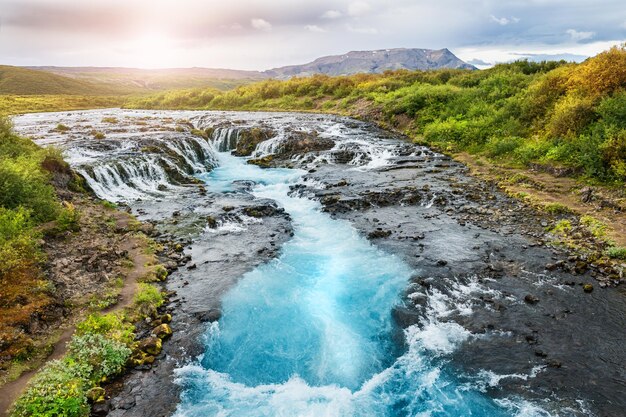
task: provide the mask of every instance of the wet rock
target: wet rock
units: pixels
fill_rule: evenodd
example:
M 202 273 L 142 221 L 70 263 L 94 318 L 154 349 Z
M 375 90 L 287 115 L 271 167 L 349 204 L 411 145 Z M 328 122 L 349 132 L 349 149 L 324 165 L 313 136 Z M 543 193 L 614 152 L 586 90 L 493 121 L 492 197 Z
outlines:
M 538 303 L 540 301 L 538 297 L 534 295 L 530 294 L 528 294 L 524 297 L 524 301 L 529 304 L 533 305 Z
M 587 293 L 591 293 L 592 292 L 594 288 L 592 284 L 584 284 L 583 287 L 583 291 Z
M 163 340 L 167 339 L 171 337 L 173 332 L 172 331 L 169 325 L 164 323 L 156 327 L 152 330 L 151 334 Z
M 275 215 L 279 213 L 283 213 L 285 211 L 282 209 L 268 204 L 266 205 L 262 205 L 246 207 L 243 209 L 243 213 L 248 216 L 258 218 L 267 217 Z
M 187 270 L 192 270 L 197 269 L 197 265 L 194 263 L 190 264 L 188 267 L 187 265 Z
M 560 368 L 562 367 L 562 363 L 560 361 L 556 360 L 551 360 L 547 362 L 548 366 L 552 368 Z
M 580 192 L 581 201 L 585 203 L 588 203 L 592 201 L 593 197 L 593 189 L 590 187 L 584 187 Z
M 290 133 L 288 137 L 282 142 L 276 153 L 282 157 L 290 157 L 297 154 L 301 154 L 311 152 L 317 152 L 331 149 L 335 146 L 335 142 L 332 139 L 319 137 L 317 132 L 294 131 Z
M 388 237 L 393 233 L 389 230 L 376 230 L 369 233 L 368 236 L 369 239 L 373 239 L 384 238 Z
M 573 269 L 577 274 L 583 274 L 588 270 L 588 266 L 587 262 L 583 261 L 577 261 Z
M 557 264 L 553 263 L 549 263 L 544 267 L 549 271 L 553 271 L 557 269 L 558 268 Z
M 248 164 L 255 165 L 261 168 L 270 168 L 274 159 L 274 155 L 268 155 L 261 158 L 251 159 L 247 161 Z
M 259 127 L 256 128 L 241 130 L 238 137 L 236 149 L 232 152 L 235 156 L 250 156 L 257 146 L 259 144 L 275 136 L 275 132 L 273 130 Z
M 210 228 L 215 229 L 217 226 L 217 221 L 215 217 L 211 216 L 207 216 L 207 224 L 209 227 Z
M 160 338 L 156 337 L 148 337 L 140 342 L 139 349 L 148 354 L 153 355 L 157 355 L 161 352 L 162 348 L 162 343 Z
M 105 389 L 101 387 L 93 387 L 86 392 L 86 396 L 89 401 L 93 403 L 97 402 L 101 402 L 98 400 L 104 401 L 104 397 L 106 393 Z
M 437 266 L 446 266 L 448 262 L 444 260 L 438 260 L 437 262 Z
M 117 404 L 117 408 L 124 410 L 128 410 L 134 407 L 135 407 L 136 403 L 134 396 L 130 396 L 126 398 L 124 398 Z
M 107 415 L 109 413 L 110 409 L 110 405 L 107 401 L 104 401 L 93 404 L 91 410 L 91 416 L 98 417 L 103 417 Z
M 199 312 L 194 313 L 194 315 L 199 321 L 204 322 L 213 322 L 219 320 L 221 317 L 221 311 L 217 309 L 212 309 L 207 311 Z

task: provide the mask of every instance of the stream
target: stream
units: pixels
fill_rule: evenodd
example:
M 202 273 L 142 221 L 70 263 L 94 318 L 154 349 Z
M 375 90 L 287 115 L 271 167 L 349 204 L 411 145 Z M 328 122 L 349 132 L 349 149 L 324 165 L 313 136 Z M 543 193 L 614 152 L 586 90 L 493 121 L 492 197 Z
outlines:
M 168 278 L 167 288 L 177 292 L 173 340 L 165 344 L 164 360 L 150 372 L 132 372 L 125 391 L 112 401 L 111 417 L 170 415 L 178 417 L 239 416 L 284 416 L 561 417 L 595 416 L 592 404 L 603 404 L 606 417 L 622 407 L 611 390 L 598 392 L 561 381 L 589 381 L 605 367 L 621 379 L 621 324 L 626 305 L 618 293 L 588 296 L 561 282 L 572 277 L 566 273 L 545 274 L 544 265 L 559 253 L 536 245 L 528 238 L 542 228 L 531 228 L 519 205 L 467 177 L 463 167 L 424 147 L 413 145 L 365 123 L 341 117 L 282 113 L 163 112 L 112 110 L 26 115 L 16 118 L 16 129 L 41 144 L 61 147 L 73 168 L 82 175 L 99 198 L 127 205 L 140 219 L 154 223 L 165 241 L 179 239 L 194 263 L 192 268 L 180 269 Z M 563 344 L 563 326 L 582 326 L 565 306 L 597 312 L 605 319 L 609 355 L 596 361 L 583 334 L 571 352 Z M 236 156 L 246 136 L 261 129 L 267 137 L 246 156 Z M 529 290 L 542 296 L 538 308 L 522 301 Z M 582 357 L 588 364 L 583 370 L 570 365 Z M 58 122 L 70 127 L 69 132 L 55 131 Z M 104 131 L 106 139 L 93 139 L 93 131 Z M 612 307 L 597 309 L 598 301 Z M 559 323 L 550 314 L 564 316 Z

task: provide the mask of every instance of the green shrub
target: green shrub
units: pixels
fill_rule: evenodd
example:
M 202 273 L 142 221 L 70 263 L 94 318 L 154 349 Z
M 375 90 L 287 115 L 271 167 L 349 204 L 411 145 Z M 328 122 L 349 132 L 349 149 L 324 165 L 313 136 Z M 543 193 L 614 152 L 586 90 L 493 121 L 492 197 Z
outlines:
M 585 215 L 580 218 L 580 224 L 584 226 L 594 237 L 602 239 L 606 238 L 607 234 L 607 228 L 606 224 L 605 224 L 591 216 Z
M 14 210 L 10 210 L 0 207 L 0 277 L 18 268 L 27 267 L 41 259 L 42 255 L 38 247 L 38 243 L 39 235 L 32 226 L 30 212 L 22 208 Z
M 551 231 L 550 232 L 558 235 L 565 236 L 572 230 L 572 225 L 570 221 L 565 219 L 558 221 L 549 231 Z
M 40 372 L 36 374 L 29 384 L 26 390 L 15 403 L 11 415 L 15 417 L 85 417 L 89 415 L 90 408 L 87 401 L 86 392 L 93 386 L 98 384 L 106 377 L 120 373 L 131 354 L 131 349 L 121 342 L 109 339 L 100 334 L 89 333 L 78 336 L 74 336 L 68 346 L 68 354 L 61 360 L 52 361 L 45 365 Z
M 89 366 L 89 372 L 84 375 L 86 380 L 90 381 L 95 384 L 100 382 L 104 376 L 105 377 L 118 374 L 122 371 L 127 360 L 130 356 L 131 350 L 122 342 L 110 339 L 101 334 L 93 333 L 86 333 L 79 336 L 74 336 L 68 346 L 68 361 L 77 363 L 82 367 Z
M 549 213 L 554 214 L 563 214 L 570 213 L 571 211 L 568 207 L 560 203 L 547 203 L 542 206 L 543 210 Z
M 626 91 L 622 91 L 612 96 L 604 98 L 599 104 L 596 111 L 600 117 L 606 124 L 615 126 L 619 129 L 626 129 Z
M 126 345 L 130 345 L 135 338 L 133 325 L 125 321 L 124 317 L 117 313 L 99 314 L 101 313 L 92 313 L 85 320 L 77 325 L 76 332 L 77 335 L 94 334 L 101 334 L 112 340 L 120 342 Z
M 611 247 L 606 251 L 607 255 L 611 258 L 617 259 L 626 260 L 626 247 Z
M 84 377 L 86 370 L 67 360 L 54 360 L 45 365 L 41 371 L 35 375 L 24 392 L 16 402 L 11 413 L 11 417 L 85 417 L 89 415 L 89 407 L 85 393 L 89 386 Z
M 60 211 L 56 221 L 57 221 L 57 229 L 60 231 L 72 231 L 74 232 L 80 230 L 80 213 L 75 207 L 72 203 L 65 201 L 63 204 L 64 208 Z
M 490 157 L 497 157 L 505 155 L 510 155 L 524 143 L 524 139 L 519 137 L 508 137 L 493 137 L 489 139 L 485 145 L 485 153 Z
M 0 159 L 0 206 L 11 209 L 22 207 L 31 210 L 32 217 L 38 221 L 45 221 L 52 220 L 56 215 L 59 209 L 53 187 L 48 182 L 48 175 L 41 169 L 39 158 L 23 156 L 12 159 Z
M 148 317 L 153 315 L 156 313 L 156 309 L 163 304 L 164 300 L 163 296 L 160 290 L 154 286 L 146 283 L 139 283 L 138 290 L 133 300 L 133 306 L 140 318 Z

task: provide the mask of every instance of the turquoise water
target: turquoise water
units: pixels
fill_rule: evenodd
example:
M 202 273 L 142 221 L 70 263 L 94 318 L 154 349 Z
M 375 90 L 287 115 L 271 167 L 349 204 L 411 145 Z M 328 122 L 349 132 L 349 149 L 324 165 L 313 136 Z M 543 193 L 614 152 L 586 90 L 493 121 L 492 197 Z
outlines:
M 319 203 L 308 199 L 288 196 L 289 187 L 303 175 L 303 171 L 282 169 L 260 169 L 228 154 L 220 154 L 220 167 L 202 177 L 211 192 L 230 192 L 233 180 L 254 180 L 257 184 L 253 189 L 254 196 L 274 199 L 292 216 L 295 235 L 283 247 L 278 258 L 247 273 L 223 299 L 223 317 L 206 331 L 206 353 L 197 363 L 178 369 L 178 380 L 184 389 L 176 415 L 194 417 L 221 416 L 317 416 L 488 416 L 537 415 L 514 406 L 505 409 L 469 385 L 458 383 L 452 371 L 446 368 L 441 355 L 469 336 L 460 326 L 434 320 L 421 326 L 413 326 L 405 331 L 406 347 L 393 342 L 394 326 L 391 314 L 413 271 L 400 259 L 379 250 L 358 234 L 349 223 L 333 219 L 321 212 Z

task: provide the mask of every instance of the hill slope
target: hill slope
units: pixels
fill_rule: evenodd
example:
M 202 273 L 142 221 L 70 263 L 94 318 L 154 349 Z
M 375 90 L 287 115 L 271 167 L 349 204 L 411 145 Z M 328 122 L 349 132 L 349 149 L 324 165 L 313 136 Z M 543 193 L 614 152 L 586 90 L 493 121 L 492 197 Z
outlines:
M 72 95 L 100 95 L 121 93 L 120 89 L 112 86 L 105 86 L 96 84 L 82 80 L 78 80 L 42 71 L 25 68 L 10 66 L 0 66 L 0 94 L 35 95 L 67 94 Z
M 223 69 L 203 68 L 144 69 L 111 67 L 29 67 L 35 69 L 74 79 L 106 85 L 116 88 L 125 88 L 136 92 L 157 91 L 172 89 L 199 88 L 214 88 L 222 90 L 229 89 L 253 81 L 257 81 L 268 77 L 258 71 L 250 71 Z
M 288 66 L 273 69 L 265 72 L 269 76 L 275 78 L 289 78 L 295 76 L 307 76 L 315 74 L 324 74 L 332 76 L 347 75 L 359 73 L 381 73 L 387 70 L 405 69 L 410 70 L 424 70 L 448 68 L 453 69 L 476 69 L 475 67 L 462 61 L 447 49 L 436 50 L 424 49 L 412 49 L 398 48 L 391 49 L 368 51 L 353 51 L 343 55 L 321 57 L 308 64 Z

